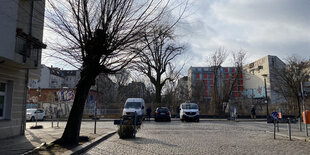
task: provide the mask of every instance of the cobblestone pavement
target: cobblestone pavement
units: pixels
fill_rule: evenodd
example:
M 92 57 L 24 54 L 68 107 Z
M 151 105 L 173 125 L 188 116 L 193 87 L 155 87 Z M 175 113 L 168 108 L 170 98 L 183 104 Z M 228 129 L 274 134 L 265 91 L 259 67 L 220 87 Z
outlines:
M 263 122 L 240 122 L 218 121 L 202 121 L 198 123 L 188 122 L 173 121 L 171 122 L 144 122 L 143 126 L 138 132 L 136 139 L 128 139 L 124 140 L 120 139 L 117 134 L 101 143 L 89 150 L 84 154 L 165 154 L 310 154 L 310 143 L 298 140 L 289 141 L 287 138 L 278 136 L 276 140 L 273 139 L 273 134 L 265 132 L 270 130 L 270 125 Z
M 13 138 L 5 140 L 0 141 L 0 155 L 13 154 L 21 154 L 33 149 L 43 143 L 49 143 L 61 137 L 65 127 L 66 123 L 65 121 L 60 121 L 59 123 L 59 127 L 57 127 L 57 122 L 52 123 L 54 124 L 53 129 L 51 126 L 51 122 L 49 121 L 38 121 L 37 125 L 41 125 L 44 127 L 41 129 L 30 129 L 30 127 L 35 125 L 35 122 L 27 122 L 26 125 L 25 136 L 20 136 Z M 112 131 L 116 131 L 117 128 L 114 126 L 112 121 L 98 121 L 97 124 L 97 130 L 95 135 L 94 132 L 94 122 L 88 121 L 83 121 L 81 125 L 81 130 L 80 135 L 83 136 L 88 136 L 94 138 Z

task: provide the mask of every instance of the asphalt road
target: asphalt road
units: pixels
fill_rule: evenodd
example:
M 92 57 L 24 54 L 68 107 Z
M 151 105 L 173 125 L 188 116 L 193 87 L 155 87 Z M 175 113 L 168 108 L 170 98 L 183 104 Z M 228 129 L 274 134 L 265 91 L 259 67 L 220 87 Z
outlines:
M 136 139 L 120 139 L 117 134 L 97 145 L 86 152 L 85 154 L 167 154 L 310 154 L 310 143 L 298 140 L 289 141 L 286 137 L 278 137 L 275 141 L 272 134 L 266 131 L 270 129 L 270 126 L 263 122 L 241 122 L 219 121 L 202 121 L 198 123 L 192 122 L 185 122 L 183 123 L 179 121 L 165 122 L 144 122 L 142 127 L 138 132 Z

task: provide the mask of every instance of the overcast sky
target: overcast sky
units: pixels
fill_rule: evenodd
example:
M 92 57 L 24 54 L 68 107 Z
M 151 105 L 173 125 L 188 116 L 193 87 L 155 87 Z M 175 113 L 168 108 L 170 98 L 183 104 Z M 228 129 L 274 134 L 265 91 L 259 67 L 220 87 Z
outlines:
M 248 51 L 247 63 L 254 61 L 267 55 L 275 55 L 282 59 L 291 55 L 296 54 L 309 59 L 310 57 L 310 0 L 190 0 L 190 3 L 187 14 L 178 26 L 177 31 L 181 42 L 187 44 L 186 53 L 178 59 L 186 61 L 185 73 L 190 66 L 207 66 L 206 57 L 213 51 L 221 46 L 230 51 L 236 51 L 242 49 Z M 57 66 L 62 68 L 73 69 L 71 67 L 50 59 L 43 59 L 42 62 L 44 64 Z M 230 65 L 228 59 L 225 65 Z

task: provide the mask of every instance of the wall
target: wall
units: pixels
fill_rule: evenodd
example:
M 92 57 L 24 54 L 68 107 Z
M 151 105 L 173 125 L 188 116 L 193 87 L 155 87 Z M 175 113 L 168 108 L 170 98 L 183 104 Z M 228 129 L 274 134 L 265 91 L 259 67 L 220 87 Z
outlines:
M 14 49 L 15 51 L 15 43 L 16 27 L 18 4 L 18 0 L 1 0 L 0 11 L 0 37 L 0 44 L 1 42 L 0 51 L 0 61 L 2 60 L 1 57 L 3 57 L 9 59 L 14 60 L 15 54 Z

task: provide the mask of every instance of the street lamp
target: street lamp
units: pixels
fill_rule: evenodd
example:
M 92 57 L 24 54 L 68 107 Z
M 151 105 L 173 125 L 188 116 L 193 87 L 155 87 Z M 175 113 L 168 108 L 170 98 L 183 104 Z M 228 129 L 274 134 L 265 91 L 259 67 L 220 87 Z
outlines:
M 269 117 L 268 103 L 267 91 L 266 84 L 266 79 L 268 75 L 266 74 L 261 75 L 264 77 L 264 82 L 265 92 L 265 96 L 266 110 L 266 114 L 267 122 Z

